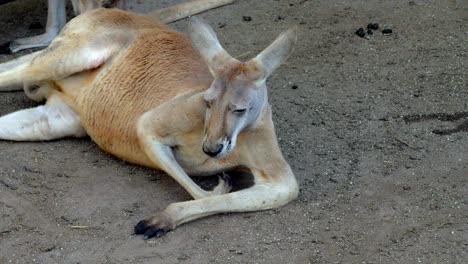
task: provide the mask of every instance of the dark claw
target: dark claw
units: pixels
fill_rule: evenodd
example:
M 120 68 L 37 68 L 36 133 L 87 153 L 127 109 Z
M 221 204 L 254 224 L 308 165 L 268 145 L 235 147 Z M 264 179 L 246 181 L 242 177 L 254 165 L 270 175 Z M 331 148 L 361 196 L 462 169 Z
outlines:
M 134 230 L 135 234 L 141 234 L 145 233 L 145 231 L 149 228 L 145 220 L 141 220 L 141 221 L 136 224 L 138 225 L 135 225 Z
M 146 240 L 154 237 L 158 238 L 164 235 L 170 230 L 172 229 L 164 227 L 160 225 L 150 225 L 148 221 L 146 220 L 142 220 L 135 225 L 134 229 L 134 233 L 138 235 L 143 234 L 143 239 Z
M 172 219 L 167 215 L 163 213 L 159 213 L 139 222 L 135 225 L 134 230 L 135 234 L 139 235 L 143 234 L 143 239 L 146 240 L 155 237 L 159 238 L 164 235 L 168 232 L 176 227 L 176 225 Z
M 154 237 L 158 238 L 166 234 L 166 231 L 162 229 L 153 227 L 150 227 L 145 233 L 143 239 L 146 240 L 151 238 Z
M 158 238 L 166 234 L 167 233 L 166 230 L 160 229 L 156 232 L 156 237 Z
M 222 172 L 220 176 L 229 186 L 232 186 L 232 181 L 230 176 L 224 172 Z

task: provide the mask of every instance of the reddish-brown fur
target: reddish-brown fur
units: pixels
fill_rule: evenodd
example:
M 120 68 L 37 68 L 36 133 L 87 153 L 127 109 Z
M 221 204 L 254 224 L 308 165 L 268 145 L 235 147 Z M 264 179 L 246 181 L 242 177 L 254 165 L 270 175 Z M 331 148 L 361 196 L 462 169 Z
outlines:
M 46 50 L 38 53 L 31 61 L 0 75 L 0 85 L 23 81 L 26 87 L 37 84 L 38 90 L 31 89 L 27 94 L 36 100 L 47 99 L 47 105 L 14 113 L 1 118 L 16 128 L 12 131 L 7 124 L 0 128 L 1 136 L 6 139 L 51 139 L 69 136 L 82 136 L 86 133 L 104 150 L 130 162 L 164 170 L 189 192 L 195 200 L 171 204 L 163 212 L 150 216 L 136 225 L 135 232 L 148 238 L 161 235 L 183 223 L 216 213 L 264 210 L 281 206 L 298 196 L 298 186 L 290 167 L 284 159 L 278 146 L 267 96 L 266 78 L 291 52 L 296 34 L 291 30 L 284 33 L 257 57 L 246 63 L 239 62 L 222 49 L 213 31 L 207 24 L 193 18 L 191 26 L 192 44 L 188 37 L 146 17 L 116 10 L 97 10 L 85 13 L 70 22 Z M 254 186 L 231 194 L 229 181 L 224 179 L 211 191 L 202 190 L 188 175 L 211 175 L 234 168 L 247 168 L 254 176 Z M 28 117 L 27 130 L 16 120 L 17 116 Z M 204 100 L 213 102 L 206 107 Z
M 126 26 L 139 29 L 139 33 L 135 38 L 132 45 L 126 51 L 121 51 L 116 60 L 125 62 L 125 67 L 116 63 L 102 66 L 98 76 L 91 85 L 84 86 L 74 100 L 73 107 L 80 110 L 80 118 L 83 126 L 95 142 L 106 151 L 128 161 L 148 166 L 154 167 L 139 147 L 136 131 L 136 123 L 139 116 L 176 96 L 180 94 L 207 88 L 212 80 L 210 73 L 196 51 L 192 48 L 188 37 L 146 17 L 133 15 L 131 17 L 125 12 L 114 10 L 95 15 L 100 23 L 117 24 L 121 27 Z M 84 84 L 93 79 L 91 73 Z M 170 71 L 160 70 L 169 67 Z M 110 105 L 113 109 L 108 109 Z

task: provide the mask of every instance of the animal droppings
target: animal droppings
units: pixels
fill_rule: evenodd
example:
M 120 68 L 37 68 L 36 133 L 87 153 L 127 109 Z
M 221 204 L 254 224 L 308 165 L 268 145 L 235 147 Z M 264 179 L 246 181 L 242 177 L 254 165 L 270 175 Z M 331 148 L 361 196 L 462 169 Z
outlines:
M 293 84 L 291 88 L 293 89 L 297 89 L 298 87 L 298 85 L 294 84 L 294 86 Z
M 358 28 L 360 29 L 356 30 L 355 34 L 362 38 L 365 36 L 365 30 L 362 28 Z
M 373 31 L 370 29 L 368 29 L 367 34 L 369 35 L 373 35 Z
M 252 17 L 248 16 L 243 16 L 242 19 L 243 17 L 243 21 L 248 21 L 246 22 L 251 21 L 252 21 Z
M 393 33 L 392 29 L 387 29 L 389 28 L 382 30 L 382 33 L 386 35 L 392 34 Z
M 377 30 L 379 28 L 379 24 L 377 23 L 370 23 L 367 25 L 367 29 L 372 30 Z

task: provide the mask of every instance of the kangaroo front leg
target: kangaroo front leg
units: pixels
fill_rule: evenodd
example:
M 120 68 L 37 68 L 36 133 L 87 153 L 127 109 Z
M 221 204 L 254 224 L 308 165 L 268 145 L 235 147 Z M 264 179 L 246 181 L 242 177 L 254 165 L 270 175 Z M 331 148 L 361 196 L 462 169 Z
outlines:
M 81 137 L 87 135 L 80 123 L 79 117 L 70 106 L 62 102 L 56 102 L 42 106 L 18 111 L 4 116 L 0 118 L 0 139 L 6 140 L 23 141 L 30 141 L 49 140 L 72 136 L 77 137 Z
M 185 188 L 194 199 L 199 199 L 229 192 L 231 189 L 230 181 L 227 179 L 220 178 L 219 184 L 211 191 L 206 191 L 199 187 L 187 174 L 180 165 L 175 158 L 172 146 L 177 146 L 177 141 L 176 137 L 196 130 L 203 117 L 203 115 L 198 106 L 203 105 L 201 94 L 195 96 L 187 95 L 178 97 L 144 114 L 138 122 L 137 127 L 138 137 L 142 148 L 150 160 L 162 170 L 166 172 Z
M 49 45 L 66 23 L 65 2 L 64 0 L 48 0 L 48 14 L 46 27 L 46 31 L 44 34 L 36 36 L 19 39 L 15 40 L 11 42 L 9 47 L 10 51 L 14 53 L 25 49 L 37 47 L 45 47 Z
M 231 187 L 229 179 L 219 178 L 219 184 L 211 191 L 205 191 L 194 182 L 185 172 L 177 162 L 175 158 L 171 147 L 161 143 L 155 138 L 148 135 L 142 135 L 140 139 L 143 146 L 144 150 L 150 159 L 157 164 L 157 166 L 175 179 L 194 199 L 198 199 L 226 193 L 230 191 Z
M 279 181 L 257 181 L 253 187 L 232 193 L 196 200 L 171 204 L 165 210 L 139 222 L 135 227 L 135 234 L 144 234 L 144 239 L 162 236 L 167 232 L 182 224 L 202 217 L 225 212 L 245 212 L 271 209 L 284 205 L 295 198 L 298 193 L 298 187 L 294 177 L 291 173 Z M 255 177 L 258 179 L 259 172 L 253 171 Z

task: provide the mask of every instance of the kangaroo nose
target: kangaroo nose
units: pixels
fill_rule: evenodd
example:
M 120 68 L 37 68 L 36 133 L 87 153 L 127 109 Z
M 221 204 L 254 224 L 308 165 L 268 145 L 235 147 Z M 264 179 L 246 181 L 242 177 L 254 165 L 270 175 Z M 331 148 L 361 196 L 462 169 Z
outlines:
M 212 149 L 206 149 L 204 146 L 203 149 L 204 153 L 212 157 L 214 157 L 218 155 L 222 150 L 223 148 L 223 144 L 217 144 L 215 149 L 214 150 Z

